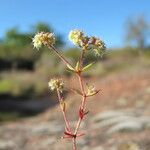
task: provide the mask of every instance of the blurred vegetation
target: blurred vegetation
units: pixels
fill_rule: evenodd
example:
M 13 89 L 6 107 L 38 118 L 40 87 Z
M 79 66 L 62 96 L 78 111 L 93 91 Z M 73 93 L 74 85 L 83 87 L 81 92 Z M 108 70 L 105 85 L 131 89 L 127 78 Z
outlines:
M 0 95 L 5 95 L 9 94 L 13 96 L 14 97 L 35 97 L 44 95 L 48 92 L 47 83 L 50 77 L 52 76 L 56 76 L 60 75 L 65 76 L 70 76 L 71 74 L 66 69 L 66 68 L 63 63 L 59 62 L 57 57 L 53 54 L 49 53 L 49 51 L 45 51 L 38 60 L 35 64 L 34 71 L 5 71 L 1 72 L 0 77 Z M 93 64 L 95 65 L 85 72 L 85 76 L 90 77 L 97 77 L 106 75 L 112 73 L 116 73 L 123 70 L 132 68 L 131 69 L 135 68 L 140 65 L 150 67 L 150 50 L 146 50 L 141 57 L 138 55 L 138 51 L 134 49 L 119 49 L 117 50 L 108 50 L 107 55 L 107 57 L 101 61 L 97 61 L 97 63 Z M 63 53 L 65 54 L 70 62 L 72 62 L 75 66 L 75 60 L 79 57 L 78 53 L 78 49 L 69 49 Z M 88 61 L 84 64 L 88 64 L 90 61 L 94 63 L 93 58 L 88 55 Z
M 139 52 L 145 49 L 143 48 L 146 48 L 147 40 L 150 34 L 149 29 L 150 29 L 150 25 L 147 21 L 143 15 L 139 16 L 135 17 L 137 18 L 133 18 L 133 17 L 128 19 L 126 23 L 126 30 L 125 30 L 126 32 L 125 39 L 127 43 L 131 46 L 137 47 L 139 51 Z
M 33 49 L 32 42 L 32 38 L 34 34 L 41 31 L 57 33 L 56 36 L 57 41 L 55 46 L 59 48 L 64 48 L 65 44 L 62 34 L 58 33 L 47 23 L 40 22 L 34 25 L 33 25 L 29 32 L 22 32 L 16 27 L 8 30 L 2 40 L 0 40 L 0 100 L 10 99 L 13 100 L 21 100 L 40 99 L 41 97 L 48 96 L 49 92 L 47 84 L 50 77 L 59 76 L 64 76 L 65 78 L 72 75 L 67 70 L 63 63 L 59 61 L 58 57 L 56 57 L 54 53 L 44 47 L 38 51 Z M 118 49 L 107 49 L 106 55 L 103 56 L 103 58 L 96 57 L 90 51 L 86 55 L 86 61 L 84 61 L 84 65 L 94 62 L 94 66 L 90 68 L 84 73 L 85 77 L 90 78 L 96 78 L 120 72 L 126 70 L 133 70 L 139 67 L 147 67 L 149 70 L 150 64 L 150 49 L 148 46 L 144 45 L 144 47 L 137 44 L 140 42 L 135 37 L 139 36 L 143 37 L 144 43 L 145 43 L 147 36 L 144 31 L 149 29 L 145 28 L 146 27 L 139 28 L 141 21 L 134 24 L 134 27 L 139 29 L 139 34 L 137 35 L 135 34 L 130 25 L 127 34 L 128 40 L 136 42 L 136 45 Z M 62 53 L 66 56 L 69 61 L 75 66 L 76 62 L 80 56 L 79 55 L 79 49 L 75 48 L 66 48 Z M 0 121 L 16 120 L 16 119 L 21 117 L 18 112 L 0 112 Z M 143 20 L 143 24 L 146 24 L 145 20 Z M 142 52 L 139 56 L 139 51 Z
M 18 112 L 10 112 L 12 113 L 8 112 L 0 112 L 0 122 L 14 121 L 22 117 L 20 115 Z
M 38 23 L 32 27 L 32 32 L 26 32 L 24 33 L 19 31 L 17 27 L 10 29 L 7 31 L 4 37 L 0 43 L 0 70 L 4 70 L 8 68 L 11 69 L 15 69 L 19 68 L 33 70 L 35 62 L 41 57 L 43 51 L 39 51 L 37 54 L 33 49 L 32 42 L 32 38 L 34 34 L 41 31 L 46 31 L 51 32 L 54 30 L 48 24 L 44 23 Z M 61 47 L 65 44 L 63 38 L 61 34 L 56 34 L 56 39 L 57 39 L 55 47 Z
M 56 47 L 61 48 L 65 46 L 64 40 L 62 35 L 58 33 L 47 23 L 40 22 L 32 26 L 33 27 L 27 32 L 23 32 L 19 31 L 17 27 L 8 30 L 3 38 L 0 42 L 0 95 L 5 95 L 14 97 L 37 97 L 42 96 L 46 94 L 48 90 L 47 85 L 50 76 L 55 76 L 60 75 L 65 76 L 69 76 L 72 74 L 67 71 L 63 63 L 49 50 L 47 50 L 44 46 L 41 51 L 33 50 L 32 42 L 32 38 L 34 34 L 41 31 L 50 32 L 55 32 L 57 41 L 56 43 Z M 94 66 L 85 72 L 85 76 L 88 77 L 92 76 L 97 77 L 107 75 L 108 73 L 112 73 L 132 68 L 132 69 L 139 65 L 150 66 L 150 47 L 143 45 L 145 43 L 147 36 L 146 31 L 148 31 L 148 24 L 143 17 L 137 19 L 137 21 L 133 21 L 128 24 L 127 37 L 126 37 L 129 41 L 132 40 L 136 41 L 137 46 L 133 47 L 128 47 L 117 49 L 113 49 L 107 50 L 106 55 L 102 58 L 95 57 L 92 53 L 88 52 L 86 55 L 86 60 L 83 65 L 85 65 L 91 62 L 97 62 Z M 67 57 L 67 58 L 74 66 L 79 57 L 79 49 L 75 48 L 68 48 L 61 52 Z M 138 41 L 138 40 L 142 38 L 143 43 L 142 45 L 138 44 L 142 42 Z M 142 48 L 142 56 L 139 52 Z

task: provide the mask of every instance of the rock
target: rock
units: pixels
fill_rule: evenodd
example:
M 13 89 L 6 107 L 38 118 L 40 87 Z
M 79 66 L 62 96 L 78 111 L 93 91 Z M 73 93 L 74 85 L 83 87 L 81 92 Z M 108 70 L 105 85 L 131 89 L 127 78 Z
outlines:
M 136 115 L 132 112 L 124 111 L 110 111 L 106 112 L 100 113 L 99 114 L 94 117 L 93 117 L 92 121 L 94 122 L 98 122 L 103 120 L 108 119 L 115 117 L 122 116 L 132 116 Z
M 141 100 L 138 100 L 135 105 L 136 105 L 136 107 L 140 108 L 145 106 L 145 102 Z
M 150 87 L 147 87 L 146 92 L 146 93 L 150 94 Z
M 13 141 L 11 141 L 5 140 L 7 141 L 3 140 L 0 140 L 0 150 L 10 150 L 11 148 L 11 150 L 15 147 L 15 143 L 14 145 Z
M 142 130 L 143 126 L 142 122 L 138 121 L 136 121 L 128 120 L 128 121 L 117 124 L 110 128 L 107 133 L 113 133 L 122 131 L 126 131 L 128 132 L 131 131 L 129 132 L 134 131 L 138 131 Z
M 143 116 L 142 113 L 137 113 L 125 111 L 108 111 L 110 112 L 106 112 L 96 115 L 92 121 L 94 121 L 93 124 L 93 128 L 95 129 L 107 127 L 108 128 L 107 133 L 113 133 L 123 131 L 137 131 L 144 130 L 146 128 L 148 129 L 150 126 L 150 117 L 146 116 Z
M 85 138 L 80 138 L 82 139 L 78 140 L 78 144 L 81 146 L 83 146 L 87 144 L 88 142 L 89 141 Z
M 150 123 L 147 123 L 145 127 L 146 129 L 150 129 Z
M 43 141 L 42 140 L 41 147 L 46 148 L 50 147 L 50 145 L 54 144 L 56 142 L 56 138 L 52 137 L 48 139 L 47 139 Z
M 58 132 L 62 132 L 63 130 L 63 126 L 57 125 L 50 123 L 41 123 L 41 124 L 34 126 L 30 127 L 30 129 L 29 129 L 31 134 L 40 135 L 46 135 L 57 134 Z
M 111 126 L 118 123 L 126 121 L 136 119 L 134 117 L 128 116 L 117 116 L 119 117 L 115 117 L 103 120 L 101 122 L 97 123 L 99 126 L 100 127 L 104 127 Z
M 148 116 L 142 116 L 138 119 L 145 125 L 145 124 L 149 124 L 150 122 L 150 117 Z
M 105 149 L 101 146 L 99 146 L 92 149 L 93 150 L 103 150 Z
M 150 129 L 150 117 L 149 117 L 144 116 L 140 118 L 140 120 L 143 124 L 143 128 Z
M 127 103 L 127 99 L 123 98 L 118 98 L 120 99 L 116 100 L 117 105 L 120 106 L 126 106 L 128 102 Z
M 140 150 L 139 146 L 135 143 L 121 143 L 123 144 L 119 144 L 116 149 L 117 150 Z
M 84 150 L 89 150 L 91 149 L 87 146 L 85 146 L 81 149 Z

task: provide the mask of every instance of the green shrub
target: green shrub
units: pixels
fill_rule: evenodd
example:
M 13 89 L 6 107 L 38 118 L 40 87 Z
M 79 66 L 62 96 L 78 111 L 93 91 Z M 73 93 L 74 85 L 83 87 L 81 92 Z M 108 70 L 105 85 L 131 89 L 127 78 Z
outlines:
M 13 88 L 14 82 L 10 80 L 4 79 L 6 80 L 0 80 L 0 94 L 6 94 L 11 93 Z

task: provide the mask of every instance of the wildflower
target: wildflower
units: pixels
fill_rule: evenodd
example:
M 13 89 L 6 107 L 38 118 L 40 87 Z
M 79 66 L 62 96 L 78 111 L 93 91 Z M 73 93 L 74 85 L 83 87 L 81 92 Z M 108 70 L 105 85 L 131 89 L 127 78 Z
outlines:
M 38 33 L 34 36 L 33 41 L 33 43 L 34 47 L 38 49 L 41 48 L 42 45 L 54 45 L 55 43 L 55 38 L 53 33 L 45 32 L 42 32 Z
M 98 38 L 94 37 L 92 37 L 90 38 L 89 47 L 88 46 L 89 49 L 94 51 L 96 55 L 101 56 L 104 54 L 106 47 L 104 42 Z
M 62 79 L 54 79 L 56 78 L 52 79 L 48 82 L 48 85 L 52 91 L 56 90 L 60 90 L 58 91 L 62 92 L 64 85 L 64 83 Z
M 83 32 L 80 31 L 80 30 L 74 29 L 76 30 L 71 30 L 68 37 L 70 41 L 72 41 L 74 45 L 78 45 L 78 46 L 82 45 L 82 41 L 84 36 Z

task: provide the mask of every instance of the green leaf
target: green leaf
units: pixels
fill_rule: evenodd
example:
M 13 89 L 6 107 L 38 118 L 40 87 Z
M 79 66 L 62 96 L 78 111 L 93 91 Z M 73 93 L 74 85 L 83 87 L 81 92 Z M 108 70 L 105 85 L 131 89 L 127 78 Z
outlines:
M 95 62 L 93 62 L 89 64 L 83 68 L 83 71 L 86 70 L 92 66 Z
M 76 65 L 75 69 L 78 70 L 80 69 L 80 65 L 79 60 Z
M 74 70 L 66 69 L 66 71 L 71 72 L 69 73 L 76 72 Z
M 75 70 L 71 65 L 67 64 L 68 69 L 72 71 L 76 71 Z

